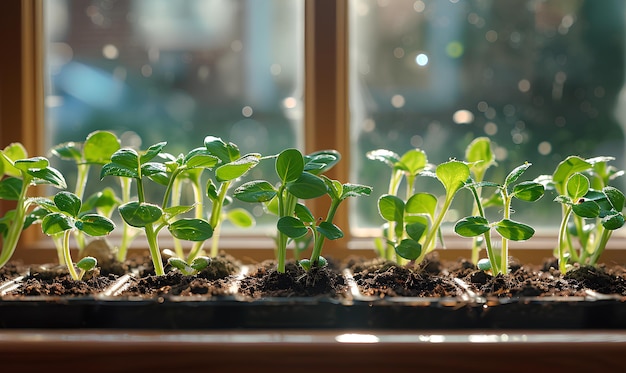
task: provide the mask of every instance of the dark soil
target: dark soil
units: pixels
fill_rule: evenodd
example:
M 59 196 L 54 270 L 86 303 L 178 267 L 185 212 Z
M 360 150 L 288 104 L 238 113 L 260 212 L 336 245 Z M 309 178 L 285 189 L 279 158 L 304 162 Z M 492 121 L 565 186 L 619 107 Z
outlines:
M 54 267 L 50 268 L 37 266 L 30 269 L 30 274 L 27 275 L 19 287 L 15 290 L 8 293 L 7 296 L 83 296 L 92 295 L 103 290 L 115 281 L 117 277 L 116 275 L 101 276 L 98 271 L 93 271 L 82 280 L 76 281 L 72 279 L 66 269 L 58 267 Z
M 212 260 L 210 265 L 196 275 L 184 275 L 178 271 L 173 270 L 168 272 L 163 276 L 148 275 L 133 281 L 132 285 L 121 294 L 124 296 L 162 296 L 166 295 L 175 296 L 187 296 L 196 295 L 211 296 L 226 295 L 230 294 L 235 277 L 240 272 L 240 263 L 233 257 L 222 253 L 217 257 Z
M 285 273 L 279 273 L 276 269 L 276 263 L 272 261 L 267 261 L 262 263 L 247 276 L 243 278 L 240 284 L 240 293 L 254 298 L 277 297 L 322 297 L 341 298 L 347 296 L 347 288 L 345 279 L 337 268 L 331 265 L 323 267 L 313 267 L 307 273 L 294 261 L 287 261 Z
M 467 290 L 476 296 L 500 298 L 561 296 L 589 296 L 589 290 L 604 294 L 616 294 L 626 297 L 626 269 L 619 266 L 576 266 L 563 276 L 558 270 L 556 260 L 550 259 L 540 266 L 522 265 L 512 260 L 509 274 L 493 276 L 490 272 L 480 270 L 467 260 L 461 259 L 451 262 L 441 262 L 435 252 L 416 268 L 411 265 L 403 266 L 381 259 L 366 260 L 361 258 L 351 258 L 341 265 L 333 264 L 306 272 L 292 260 L 287 263 L 286 273 L 277 273 L 275 261 L 262 262 L 239 280 L 241 264 L 234 258 L 223 253 L 212 261 L 211 265 L 196 275 L 187 276 L 166 266 L 167 275 L 155 277 L 151 259 L 146 256 L 131 257 L 125 263 L 114 263 L 99 259 L 99 264 L 105 264 L 100 269 L 86 275 L 83 281 L 72 281 L 64 269 L 41 267 L 27 268 L 18 263 L 9 263 L 0 270 L 0 279 L 4 281 L 28 272 L 20 288 L 10 291 L 6 296 L 59 295 L 81 296 L 101 291 L 111 284 L 123 273 L 134 273 L 134 278 L 121 295 L 142 297 L 167 296 L 215 296 L 232 295 L 237 286 L 241 295 L 255 299 L 271 297 L 327 297 L 340 299 L 348 296 L 347 282 L 342 273 L 343 266 L 349 268 L 361 293 L 366 296 L 385 297 L 459 297 Z
M 414 270 L 406 266 L 400 266 L 396 263 L 381 259 L 375 259 L 370 261 L 359 262 L 358 260 L 349 262 L 349 267 L 353 272 L 353 276 L 362 294 L 368 296 L 377 296 L 381 297 L 392 296 L 433 297 L 455 297 L 461 295 L 462 291 L 451 279 L 440 275 L 441 271 L 439 261 L 426 260 L 420 268 Z
M 541 266 L 521 265 L 512 259 L 508 275 L 495 275 L 478 269 L 466 259 L 442 263 L 435 253 L 428 256 L 417 269 L 407 266 L 402 266 L 380 259 L 369 261 L 350 260 L 347 265 L 353 272 L 357 284 L 364 295 L 385 297 L 390 296 L 450 297 L 460 295 L 459 286 L 455 284 L 453 279 L 460 279 L 466 284 L 465 288 L 479 296 L 504 298 L 509 297 L 583 296 L 587 296 L 589 290 L 604 294 L 618 294 L 626 297 L 626 270 L 622 267 L 614 267 L 609 269 L 604 266 L 593 267 L 585 266 L 576 266 L 563 276 L 557 268 L 556 260 L 549 259 Z

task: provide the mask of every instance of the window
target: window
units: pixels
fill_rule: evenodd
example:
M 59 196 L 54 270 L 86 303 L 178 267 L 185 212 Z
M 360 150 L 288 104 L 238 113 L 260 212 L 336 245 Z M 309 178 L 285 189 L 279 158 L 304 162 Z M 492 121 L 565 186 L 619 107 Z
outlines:
M 450 156 L 462 158 L 464 148 L 473 136 L 489 135 L 495 143 L 501 174 L 527 159 L 533 163 L 529 177 L 551 172 L 559 158 L 567 154 L 615 156 L 617 167 L 624 168 L 621 91 L 624 77 L 624 4 L 618 0 L 598 2 L 586 1 L 518 0 L 513 2 L 400 0 L 300 1 L 273 1 L 269 7 L 256 2 L 139 0 L 82 2 L 29 0 L 16 5 L 9 2 L 3 15 L 5 49 L 21 58 L 1 61 L 3 70 L 17 73 L 3 75 L 0 138 L 3 144 L 21 139 L 32 152 L 57 142 L 82 138 L 112 114 L 104 97 L 91 97 L 99 106 L 94 117 L 77 108 L 70 117 L 59 109 L 64 105 L 86 106 L 76 95 L 76 76 L 86 76 L 123 93 L 136 81 L 148 82 L 147 89 L 136 91 L 133 106 L 114 106 L 122 115 L 118 126 L 141 136 L 145 145 L 158 139 L 137 124 L 151 111 L 162 113 L 154 126 L 166 127 L 173 122 L 183 129 L 172 136 L 195 140 L 197 127 L 207 125 L 199 133 L 213 132 L 245 147 L 251 130 L 261 139 L 269 126 L 278 125 L 284 138 L 270 152 L 290 144 L 309 150 L 338 148 L 346 158 L 332 174 L 334 178 L 373 185 L 378 194 L 386 189 L 387 168 L 364 158 L 367 151 L 383 147 L 402 152 L 414 146 L 425 149 L 433 163 L 443 162 Z M 109 39 L 97 45 L 86 40 L 87 35 L 60 26 L 51 31 L 49 74 L 43 77 L 43 4 L 50 9 L 56 20 L 70 25 L 68 9 L 76 8 L 80 18 Z M 367 235 L 380 224 L 372 197 L 350 203 L 350 222 L 357 236 Z M 544 198 L 538 206 L 515 205 L 519 220 L 530 217 L 536 222 L 549 219 L 533 213 L 554 208 L 550 198 Z M 44 117 L 41 82 L 52 83 L 45 105 L 52 132 L 44 137 L 40 131 Z M 116 10 L 130 17 L 112 32 L 103 30 Z M 338 217 L 338 226 L 347 227 L 349 217 L 345 208 Z M 88 48 L 85 57 L 73 50 L 74 41 Z M 257 42 L 265 36 L 275 41 L 276 34 L 282 42 L 269 45 Z M 345 250 L 345 241 L 329 243 L 332 250 Z M 79 123 L 91 123 L 77 137 L 74 131 Z M 226 64 L 233 76 L 216 74 Z M 200 36 L 215 32 L 219 35 L 209 41 Z M 295 53 L 281 44 L 290 43 L 301 52 Z M 185 41 L 183 46 L 170 42 L 174 36 Z M 200 93 L 201 100 L 189 99 L 191 91 Z M 73 136 L 58 135 L 64 125 Z M 164 86 L 174 87 L 173 93 L 161 93 Z M 219 101 L 216 111 L 203 106 Z M 248 59 L 254 51 L 261 53 L 256 61 Z M 365 252 L 371 251 L 370 240 L 365 238 Z M 201 15 L 209 12 L 214 22 L 209 22 Z M 321 216 L 325 206 L 313 206 Z M 214 50 L 208 56 L 197 50 Z M 133 36 L 123 43 L 121 35 Z M 68 61 L 68 44 L 73 58 Z M 116 69 L 124 59 L 125 67 Z
M 304 55 L 303 2 L 279 0 L 263 2 L 208 0 L 147 0 L 109 1 L 51 0 L 44 3 L 46 45 L 45 148 L 69 141 L 81 141 L 94 130 L 110 130 L 118 134 L 124 145 L 144 149 L 155 143 L 167 140 L 165 151 L 174 155 L 202 146 L 206 135 L 218 136 L 239 146 L 242 153 L 258 152 L 264 155 L 275 154 L 287 147 L 303 147 L 303 73 Z M 249 176 L 259 178 L 273 170 L 272 162 L 262 162 Z M 269 221 L 261 206 L 242 205 L 252 212 L 260 222 Z M 64 174 L 71 175 L 75 168 L 72 162 L 55 160 L 55 164 Z M 86 195 L 101 189 L 102 183 L 90 183 Z M 72 185 L 75 178 L 70 176 L 68 180 Z
M 488 177 L 503 181 L 508 171 L 528 160 L 533 164 L 522 177 L 532 179 L 543 174 L 551 174 L 559 162 L 568 155 L 616 157 L 613 165 L 624 170 L 624 128 L 626 121 L 620 99 L 624 80 L 624 1 L 501 1 L 351 0 L 350 6 L 350 95 L 353 169 L 350 177 L 374 186 L 379 193 L 387 190 L 388 166 L 364 158 L 365 152 L 379 148 L 391 149 L 401 154 L 412 147 L 423 148 L 433 163 L 438 164 L 452 157 L 463 160 L 465 148 L 475 136 L 489 136 L 494 144 L 498 167 L 488 171 Z M 558 224 L 560 211 L 552 193 L 535 203 L 514 202 L 515 219 L 540 224 Z M 360 227 L 375 227 L 381 224 L 369 201 L 359 200 L 354 208 Z M 471 199 L 464 200 L 461 192 L 454 208 L 471 207 Z M 459 217 L 452 210 L 447 219 L 454 221 Z M 417 180 L 431 188 L 429 180 Z M 432 187 L 442 190 L 437 182 Z

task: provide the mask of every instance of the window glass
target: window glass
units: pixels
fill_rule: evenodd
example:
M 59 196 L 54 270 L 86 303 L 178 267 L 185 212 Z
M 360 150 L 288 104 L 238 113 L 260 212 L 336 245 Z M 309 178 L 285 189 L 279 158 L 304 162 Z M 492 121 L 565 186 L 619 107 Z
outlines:
M 303 92 L 303 1 L 279 0 L 264 1 L 200 0 L 127 0 L 121 1 L 45 0 L 46 72 L 45 124 L 47 147 L 69 141 L 82 141 L 94 130 L 111 130 L 121 137 L 124 144 L 142 149 L 161 141 L 168 141 L 165 151 L 175 155 L 202 146 L 206 135 L 218 136 L 239 146 L 242 154 L 256 152 L 266 155 L 274 154 L 287 147 L 300 146 L 303 142 L 302 98 Z M 263 173 L 273 169 L 272 161 L 253 169 L 251 177 L 261 178 Z M 54 165 L 70 176 L 75 168 L 70 162 L 57 160 Z M 254 215 L 262 214 L 257 205 Z M 92 188 L 103 188 L 97 182 Z
M 592 1 L 522 0 L 503 1 L 351 0 L 350 6 L 350 96 L 353 170 L 351 178 L 375 187 L 375 198 L 387 191 L 390 169 L 382 163 L 366 159 L 365 152 L 383 147 L 401 154 L 412 148 L 423 148 L 432 163 L 439 164 L 451 158 L 464 159 L 464 149 L 475 136 L 487 136 L 493 141 L 498 167 L 487 171 L 487 178 L 501 183 L 509 171 L 526 161 L 533 163 L 523 177 L 527 181 L 543 174 L 551 174 L 559 162 L 568 155 L 579 155 L 586 158 L 603 155 L 615 157 L 614 166 L 624 169 L 624 141 L 623 128 L 626 124 L 626 112 L 621 102 L 624 77 L 624 24 L 625 4 L 622 0 Z M 551 193 L 536 203 L 514 202 L 515 219 L 532 223 L 559 224 L 560 208 Z M 383 222 L 370 201 L 355 201 L 352 214 L 360 227 L 377 227 Z M 471 211 L 471 200 L 468 192 L 459 194 L 449 218 L 452 222 Z M 429 179 L 418 178 L 417 189 L 429 189 L 440 196 L 443 192 L 441 185 Z

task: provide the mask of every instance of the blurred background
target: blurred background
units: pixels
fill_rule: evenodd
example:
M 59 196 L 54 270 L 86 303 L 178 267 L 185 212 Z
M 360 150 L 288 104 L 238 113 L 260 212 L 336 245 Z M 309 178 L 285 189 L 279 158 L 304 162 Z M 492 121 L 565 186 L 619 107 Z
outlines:
M 414 147 L 424 149 L 432 163 L 439 164 L 451 157 L 463 159 L 465 148 L 475 136 L 489 136 L 493 142 L 498 164 L 486 177 L 502 182 L 508 172 L 525 161 L 533 163 L 523 180 L 550 173 L 566 155 L 615 157 L 614 166 L 624 169 L 624 130 L 626 114 L 620 95 L 624 84 L 625 4 L 622 0 L 465 0 L 349 0 L 349 80 L 351 181 L 375 187 L 375 196 L 351 204 L 353 227 L 365 233 L 382 223 L 371 200 L 386 192 L 390 169 L 382 163 L 365 159 L 365 152 L 383 147 L 401 154 Z M 46 137 L 49 147 L 64 141 L 81 141 L 96 129 L 114 130 L 126 144 L 143 149 L 156 142 L 168 140 L 167 152 L 175 154 L 200 146 L 205 135 L 213 135 L 238 144 L 243 152 L 274 154 L 287 147 L 303 147 L 304 35 L 304 0 L 49 0 L 45 1 L 46 59 Z M 514 202 L 515 220 L 557 225 L 560 211 L 550 194 L 537 203 Z M 470 209 L 469 193 L 460 196 L 447 220 L 454 221 Z M 433 181 L 419 178 L 418 187 L 439 194 L 444 190 Z M 268 175 L 274 166 L 270 163 L 254 170 L 251 179 Z M 72 164 L 59 161 L 54 165 L 71 173 Z M 263 210 L 248 206 L 258 218 Z

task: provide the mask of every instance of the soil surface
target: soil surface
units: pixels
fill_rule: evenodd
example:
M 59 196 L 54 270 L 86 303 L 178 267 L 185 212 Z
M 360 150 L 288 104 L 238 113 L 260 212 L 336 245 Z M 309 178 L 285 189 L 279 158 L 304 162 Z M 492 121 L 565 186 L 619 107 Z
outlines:
M 556 260 L 550 259 L 540 266 L 522 265 L 512 259 L 509 273 L 496 275 L 478 269 L 466 259 L 443 263 L 435 253 L 429 256 L 415 269 L 412 264 L 403 266 L 383 259 L 366 260 L 362 258 L 351 258 L 340 265 L 332 262 L 324 268 L 314 268 L 307 272 L 293 261 L 287 261 L 285 274 L 277 272 L 275 261 L 266 261 L 254 267 L 245 275 L 241 274 L 241 264 L 231 256 L 221 253 L 207 268 L 195 275 L 185 275 L 166 266 L 167 273 L 163 276 L 155 276 L 150 257 L 133 257 L 126 261 L 88 273 L 82 281 L 73 281 L 62 267 L 25 267 L 19 263 L 9 263 L 0 270 L 0 280 L 5 281 L 21 274 L 27 274 L 19 287 L 4 296 L 60 295 L 81 296 L 102 291 L 115 282 L 121 273 L 133 273 L 134 277 L 121 295 L 132 297 L 193 296 L 213 296 L 234 295 L 234 289 L 238 289 L 240 295 L 254 299 L 272 297 L 327 297 L 341 299 L 349 296 L 347 282 L 342 273 L 343 268 L 349 268 L 362 295 L 380 297 L 460 297 L 468 290 L 470 296 L 493 298 L 536 297 L 559 296 L 589 296 L 591 291 L 604 294 L 616 294 L 626 297 L 626 269 L 619 266 L 575 266 L 563 276 L 558 270 Z
M 286 262 L 285 273 L 279 273 L 276 268 L 276 261 L 267 261 L 262 263 L 248 275 L 243 278 L 240 284 L 240 293 L 254 298 L 275 297 L 311 297 L 322 296 L 334 298 L 341 298 L 347 296 L 347 287 L 345 279 L 337 267 L 331 264 L 324 267 L 313 267 L 308 272 L 293 261 Z
M 459 259 L 453 262 L 441 262 L 434 252 L 426 258 L 415 270 L 411 265 L 399 266 L 395 263 L 379 259 L 368 261 L 350 260 L 347 265 L 353 272 L 354 279 L 364 295 L 385 297 L 392 296 L 449 297 L 460 295 L 465 288 L 475 295 L 486 297 L 535 297 L 558 296 L 587 296 L 589 290 L 604 294 L 615 294 L 626 296 L 626 270 L 622 267 L 605 267 L 575 266 L 563 276 L 557 268 L 556 260 L 548 259 L 542 266 L 520 265 L 514 258 L 511 262 L 509 273 L 505 275 L 499 274 L 494 276 L 489 272 L 477 269 L 473 264 L 465 259 Z M 456 284 L 454 278 L 458 279 Z

